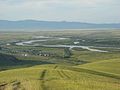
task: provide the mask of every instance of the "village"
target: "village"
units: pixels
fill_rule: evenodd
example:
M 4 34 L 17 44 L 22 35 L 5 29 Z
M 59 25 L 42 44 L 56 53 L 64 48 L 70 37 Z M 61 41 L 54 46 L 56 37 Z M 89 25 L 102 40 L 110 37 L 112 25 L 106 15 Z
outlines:
M 62 52 L 60 53 L 57 51 L 47 50 L 41 49 L 43 50 L 39 49 L 43 47 L 39 47 L 29 48 L 31 49 L 27 48 L 21 49 L 22 48 L 14 47 L 15 48 L 8 46 L 0 46 L 0 53 L 11 55 L 15 56 L 17 56 L 15 55 L 24 57 L 35 56 L 50 57 L 59 57 L 66 58 L 70 58 L 71 54 L 71 52 L 69 48 L 62 48 L 62 50 L 58 48 L 57 49 Z
M 45 51 L 33 49 L 28 50 L 30 49 L 21 50 L 23 49 L 15 49 L 4 47 L 0 47 L 0 52 L 3 53 L 13 55 L 19 55 L 27 57 L 28 56 L 32 55 L 39 56 L 50 57 L 54 57 L 57 55 L 54 53 L 49 51 Z

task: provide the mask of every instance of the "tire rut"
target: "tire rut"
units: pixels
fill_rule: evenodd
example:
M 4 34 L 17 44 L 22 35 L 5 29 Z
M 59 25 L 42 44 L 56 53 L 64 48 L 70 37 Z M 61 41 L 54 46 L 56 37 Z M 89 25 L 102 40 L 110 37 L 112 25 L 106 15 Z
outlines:
M 62 70 L 61 73 L 69 79 L 71 78 Z
M 41 82 L 41 86 L 42 90 L 47 90 L 47 87 L 45 85 L 45 77 L 47 70 L 43 70 L 41 75 L 40 78 Z
M 11 90 L 20 90 L 21 86 L 21 82 L 19 81 L 13 81 L 12 84 L 13 89 Z
M 57 71 L 61 78 L 65 78 L 70 79 L 70 77 L 66 74 L 65 73 L 62 69 L 61 71 Z
M 58 66 L 57 65 L 53 68 L 56 69 L 57 69 Z
M 47 70 L 43 70 L 41 76 L 40 75 L 40 80 L 44 80 L 46 72 L 47 72 Z

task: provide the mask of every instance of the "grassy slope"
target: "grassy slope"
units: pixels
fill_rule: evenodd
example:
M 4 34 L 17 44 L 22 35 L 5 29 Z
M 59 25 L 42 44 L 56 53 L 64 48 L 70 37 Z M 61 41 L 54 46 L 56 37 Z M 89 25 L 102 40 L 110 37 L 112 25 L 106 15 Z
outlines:
M 79 67 L 87 68 L 92 70 L 101 71 L 105 72 L 112 73 L 120 75 L 120 58 L 116 59 L 113 59 L 105 60 L 97 62 L 90 63 L 88 64 L 82 65 Z
M 112 78 L 102 76 L 98 75 L 90 74 L 90 73 L 74 71 L 70 69 L 66 69 L 62 66 L 54 65 L 43 65 L 39 66 L 36 66 L 28 68 L 17 69 L 5 71 L 0 72 L 0 79 L 1 85 L 3 82 L 7 84 L 5 86 L 6 90 L 12 90 L 12 88 L 16 87 L 21 89 L 32 90 L 119 90 L 120 88 L 119 86 L 120 82 L 119 80 Z M 7 77 L 9 76 L 13 76 L 11 78 Z

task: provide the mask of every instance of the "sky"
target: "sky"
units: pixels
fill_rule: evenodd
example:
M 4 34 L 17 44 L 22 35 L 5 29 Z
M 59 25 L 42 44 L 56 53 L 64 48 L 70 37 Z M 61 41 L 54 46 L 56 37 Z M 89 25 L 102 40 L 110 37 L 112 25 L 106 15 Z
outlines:
M 18 20 L 26 20 L 28 19 L 33 20 L 50 21 L 70 21 L 83 22 L 100 23 L 120 23 L 120 0 L 0 0 L 0 20 L 13 20 L 11 21 Z

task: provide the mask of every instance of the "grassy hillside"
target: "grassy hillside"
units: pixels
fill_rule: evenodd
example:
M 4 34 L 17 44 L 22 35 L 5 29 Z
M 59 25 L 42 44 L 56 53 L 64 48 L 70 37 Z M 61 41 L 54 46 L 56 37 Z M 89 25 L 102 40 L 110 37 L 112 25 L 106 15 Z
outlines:
M 36 66 L 28 68 L 17 69 L 5 71 L 0 72 L 0 81 L 2 86 L 0 88 L 5 88 L 5 90 L 40 90 L 120 90 L 119 84 L 120 86 L 120 81 L 116 79 L 99 75 L 97 75 L 85 72 L 75 71 L 72 70 L 72 67 L 71 67 L 68 69 L 63 66 L 55 65 L 43 65 L 39 66 Z M 11 76 L 11 78 L 7 77 L 10 76 Z
M 104 60 L 97 62 L 95 62 L 83 65 L 80 65 L 80 67 L 87 68 L 92 70 L 101 71 L 105 72 L 112 73 L 120 75 L 120 58 L 116 59 Z

